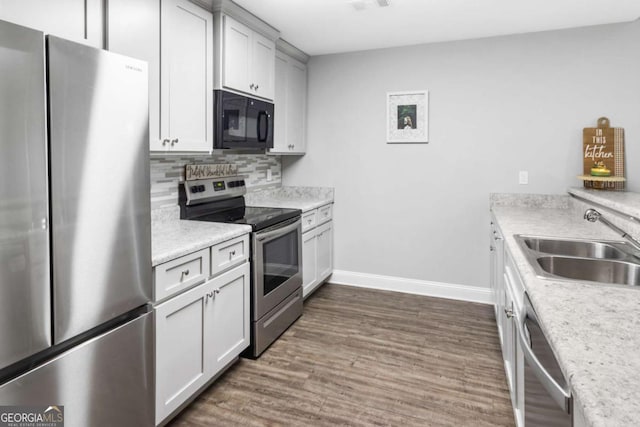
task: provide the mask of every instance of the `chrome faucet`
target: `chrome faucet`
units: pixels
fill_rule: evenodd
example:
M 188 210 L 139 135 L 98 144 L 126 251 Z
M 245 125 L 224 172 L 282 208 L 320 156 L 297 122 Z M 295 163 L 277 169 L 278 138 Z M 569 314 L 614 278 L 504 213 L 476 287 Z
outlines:
M 594 222 L 599 221 L 603 223 L 611 229 L 620 235 L 634 245 L 636 249 L 640 250 L 640 242 L 639 242 L 626 232 L 617 226 L 611 223 L 610 221 L 603 217 L 601 213 L 594 209 L 590 208 L 585 211 L 584 215 L 584 219 L 590 222 Z

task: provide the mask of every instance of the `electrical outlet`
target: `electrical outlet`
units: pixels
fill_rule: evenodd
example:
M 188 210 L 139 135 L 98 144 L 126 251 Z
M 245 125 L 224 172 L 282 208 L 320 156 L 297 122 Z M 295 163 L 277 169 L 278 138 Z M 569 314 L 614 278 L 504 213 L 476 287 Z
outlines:
M 522 185 L 527 185 L 529 181 L 528 171 L 519 171 L 519 184 Z

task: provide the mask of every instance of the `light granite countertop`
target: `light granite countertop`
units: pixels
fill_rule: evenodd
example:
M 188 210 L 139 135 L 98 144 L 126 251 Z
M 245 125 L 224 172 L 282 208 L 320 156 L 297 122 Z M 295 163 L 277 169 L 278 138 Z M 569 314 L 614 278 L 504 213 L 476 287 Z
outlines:
M 543 280 L 537 277 L 514 238 L 513 234 L 528 234 L 558 237 L 590 238 L 621 240 L 616 234 L 602 224 L 585 222 L 578 209 L 527 206 L 512 207 L 494 205 L 492 209 L 505 239 L 505 245 L 517 266 L 526 289 L 539 317 L 541 326 L 552 348 L 588 423 L 594 426 L 635 426 L 640 424 L 640 360 L 640 290 L 624 286 L 591 284 L 583 282 Z
M 163 208 L 152 211 L 152 262 L 154 266 L 232 238 L 251 232 L 251 226 L 245 225 L 179 220 L 179 206 Z M 334 194 L 333 188 L 321 187 L 279 187 L 248 192 L 245 196 L 246 206 L 258 206 L 300 209 L 304 212 L 333 202 Z
M 569 193 L 583 199 L 594 202 L 598 204 L 617 211 L 628 216 L 640 219 L 640 193 L 621 191 L 606 191 L 594 189 L 589 189 L 576 187 L 569 189 Z
M 327 187 L 297 187 L 285 186 L 272 189 L 257 191 L 250 191 L 245 196 L 247 206 L 259 206 L 281 208 L 286 208 L 301 209 L 303 213 L 334 202 L 334 189 Z
M 155 266 L 179 257 L 213 245 L 251 232 L 251 226 L 243 225 L 174 219 L 165 219 L 158 221 L 152 221 L 152 265 Z

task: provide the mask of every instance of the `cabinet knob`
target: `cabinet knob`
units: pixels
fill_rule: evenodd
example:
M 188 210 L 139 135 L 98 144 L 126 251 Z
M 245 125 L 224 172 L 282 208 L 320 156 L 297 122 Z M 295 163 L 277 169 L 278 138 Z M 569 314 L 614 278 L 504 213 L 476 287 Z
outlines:
M 250 85 L 250 89 L 254 89 L 255 85 L 253 83 L 251 84 Z
M 215 289 L 214 292 L 215 294 L 219 294 L 220 293 L 220 289 Z
M 255 90 L 258 91 L 259 87 L 258 85 L 255 85 Z
M 163 139 L 162 141 L 162 145 L 164 146 L 170 142 L 170 140 L 168 139 Z
M 177 138 L 171 140 L 171 144 L 173 147 L 173 145 L 178 143 L 179 141 L 179 139 Z
M 510 318 L 514 317 L 514 313 L 513 309 L 509 308 L 505 308 L 504 311 L 506 317 L 510 319 Z

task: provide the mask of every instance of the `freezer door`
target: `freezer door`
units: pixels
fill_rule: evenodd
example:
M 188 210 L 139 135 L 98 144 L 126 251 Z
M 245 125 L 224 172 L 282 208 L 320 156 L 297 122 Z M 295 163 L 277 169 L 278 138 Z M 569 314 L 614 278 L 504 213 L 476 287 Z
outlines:
M 2 21 L 0 21 L 0 369 L 51 345 L 49 263 L 48 212 L 44 56 L 44 37 L 42 33 Z
M 149 301 L 151 294 L 150 181 L 149 171 L 147 66 L 145 62 L 48 36 L 49 95 L 53 271 L 54 343 L 59 343 Z
M 64 406 L 64 425 L 68 427 L 81 426 L 103 427 L 122 426 L 154 426 L 153 320 L 152 313 L 147 313 L 142 316 L 73 348 L 47 363 L 5 384 L 0 386 L 0 401 L 2 405 L 35 406 Z

